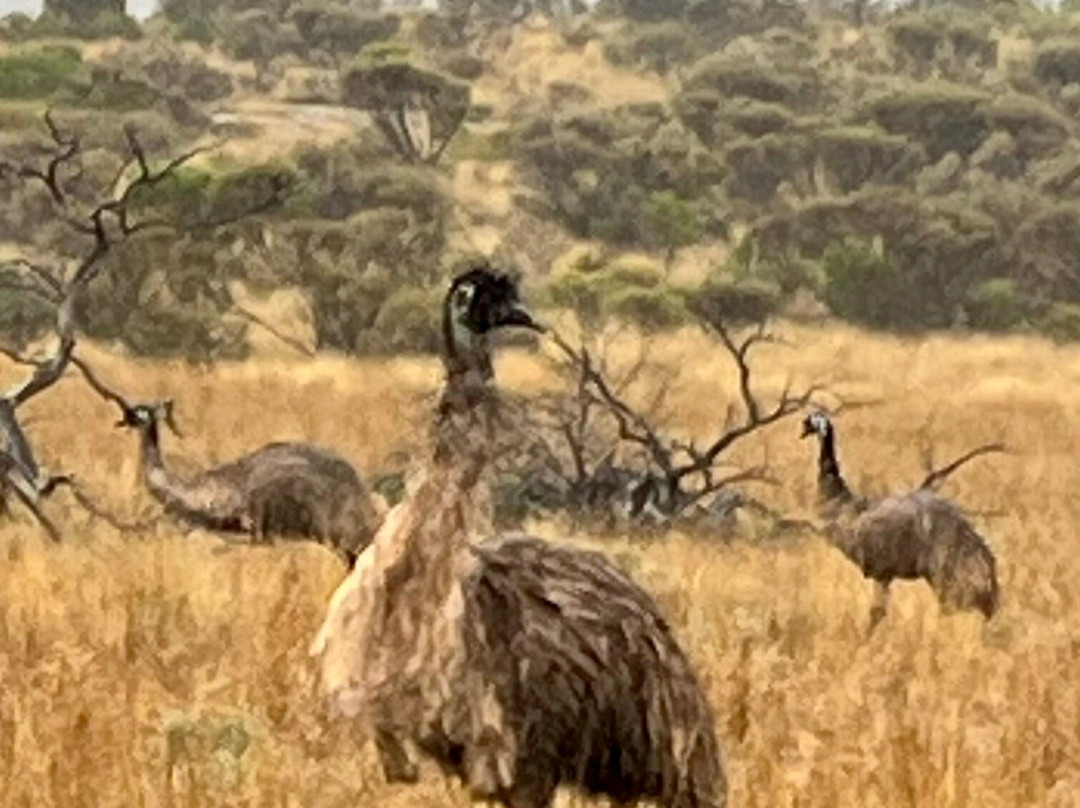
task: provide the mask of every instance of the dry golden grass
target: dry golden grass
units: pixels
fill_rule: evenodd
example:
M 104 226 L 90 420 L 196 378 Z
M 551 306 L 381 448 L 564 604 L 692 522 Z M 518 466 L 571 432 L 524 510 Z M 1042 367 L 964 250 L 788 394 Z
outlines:
M 868 336 L 846 329 L 814 330 L 784 327 L 793 347 L 767 346 L 759 357 L 762 390 L 777 390 L 786 378 L 830 380 L 854 397 L 888 397 L 880 408 L 851 411 L 838 419 L 841 459 L 854 485 L 870 493 L 905 486 L 921 477 L 916 439 L 925 423 L 941 457 L 1004 435 L 1017 454 L 977 461 L 960 473 L 947 489 L 973 510 L 1006 510 L 1006 516 L 979 521 L 999 554 L 1005 607 L 989 628 L 971 616 L 942 617 L 925 585 L 899 585 L 891 612 L 872 639 L 863 639 L 871 588 L 838 553 L 814 538 L 791 543 L 723 543 L 677 536 L 648 545 L 615 537 L 593 541 L 604 547 L 659 599 L 704 676 L 717 716 L 736 806 L 1055 806 L 1080 805 L 1080 497 L 1079 351 L 1039 341 L 939 338 L 916 343 Z M 464 806 L 466 796 L 432 772 L 415 788 L 385 786 L 369 752 L 320 718 L 305 650 L 343 569 L 329 553 L 313 546 L 227 549 L 212 537 L 166 525 L 145 536 L 121 536 L 81 514 L 61 493 L 48 507 L 68 533 L 63 546 L 48 546 L 31 522 L 4 522 L 0 529 L 0 806 Z M 100 357 L 101 370 L 134 394 L 176 396 L 186 440 L 168 446 L 196 464 L 224 460 L 272 438 L 300 438 L 336 446 L 366 471 L 388 465 L 394 452 L 414 445 L 425 394 L 438 379 L 432 362 L 256 362 L 201 372 L 178 366 L 144 366 Z M 136 483 L 135 439 L 110 427 L 115 415 L 71 379 L 34 405 L 32 431 L 46 459 L 76 472 L 99 499 L 126 515 L 147 505 Z M 679 421 L 703 433 L 722 418 L 732 376 L 721 353 L 689 333 L 657 344 L 657 355 L 683 369 L 671 399 Z M 798 440 L 791 420 L 767 432 L 749 454 L 767 453 L 782 486 L 762 494 L 790 512 L 806 512 L 812 500 L 814 446 Z M 518 390 L 536 387 L 539 364 L 534 354 L 503 355 L 499 377 Z M 538 525 L 539 534 L 556 536 L 553 525 Z

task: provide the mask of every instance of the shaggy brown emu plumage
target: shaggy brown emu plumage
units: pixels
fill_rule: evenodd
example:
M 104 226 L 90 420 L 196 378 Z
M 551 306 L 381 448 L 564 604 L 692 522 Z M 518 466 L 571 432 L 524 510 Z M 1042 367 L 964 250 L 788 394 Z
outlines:
M 497 800 L 512 808 L 547 808 L 561 783 L 626 804 L 647 798 L 669 808 L 723 808 L 726 788 L 711 710 L 690 664 L 651 597 L 601 555 L 552 545 L 526 536 L 491 537 L 490 507 L 485 471 L 500 422 L 486 342 L 488 332 L 504 325 L 530 325 L 511 282 L 486 270 L 474 270 L 455 279 L 444 307 L 448 376 L 438 421 L 434 458 L 406 500 L 394 508 L 347 580 L 339 587 L 312 650 L 319 657 L 321 680 L 334 705 L 375 738 L 388 779 L 414 781 L 420 753 L 435 759 L 446 771 L 460 776 L 476 798 Z
M 999 595 L 995 558 L 989 546 L 955 505 L 925 487 L 908 493 L 870 502 L 854 496 L 841 474 L 835 451 L 835 431 L 828 415 L 815 411 L 804 420 L 803 437 L 814 434 L 819 437 L 818 482 L 819 500 L 823 515 L 829 520 L 829 537 L 844 554 L 859 567 L 865 576 L 875 581 L 877 588 L 871 612 L 871 630 L 885 615 L 891 582 L 897 579 L 924 579 L 931 587 L 946 610 L 976 609 L 989 619 L 998 609 Z
M 171 403 L 131 405 L 112 393 L 124 414 L 118 426 L 136 429 L 140 435 L 142 475 L 146 487 L 170 515 L 186 523 L 225 533 L 246 533 L 253 543 L 262 544 L 274 537 L 318 540 L 340 555 L 350 567 L 372 537 L 383 515 L 378 503 L 352 465 L 338 454 L 317 446 L 292 442 L 274 442 L 231 462 L 206 471 L 189 480 L 174 473 L 164 461 L 160 445 L 160 422 L 173 428 Z

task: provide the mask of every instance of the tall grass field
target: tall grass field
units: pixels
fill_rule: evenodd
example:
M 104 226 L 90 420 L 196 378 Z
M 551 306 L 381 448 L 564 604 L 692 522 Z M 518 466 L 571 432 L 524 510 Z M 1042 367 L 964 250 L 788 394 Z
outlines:
M 1004 607 L 989 625 L 974 615 L 943 616 L 925 583 L 898 583 L 886 620 L 867 637 L 872 585 L 837 551 L 815 536 L 769 539 L 745 525 L 740 538 L 672 535 L 647 541 L 620 536 L 577 536 L 560 524 L 540 523 L 529 529 L 552 540 L 589 543 L 607 552 L 656 597 L 700 671 L 716 714 L 735 806 L 742 808 L 946 808 L 1062 808 L 1080 804 L 1080 351 L 1031 338 L 934 337 L 909 341 L 835 327 L 781 326 L 784 342 L 763 346 L 754 357 L 758 393 L 768 401 L 787 384 L 827 383 L 850 400 L 877 401 L 877 406 L 846 410 L 836 420 L 841 465 L 854 489 L 869 496 L 902 489 L 922 479 L 922 445 L 932 445 L 939 463 L 987 440 L 1005 440 L 1011 453 L 980 458 L 960 470 L 943 490 L 967 509 L 998 555 Z M 120 533 L 59 492 L 45 506 L 65 535 L 57 546 L 14 504 L 0 523 L 0 808 L 219 806 L 293 808 L 465 806 L 467 794 L 433 770 L 415 787 L 385 785 L 371 749 L 323 713 L 306 651 L 344 569 L 337 557 L 315 545 L 237 546 L 166 521 L 139 533 Z M 424 427 L 440 371 L 435 360 L 257 360 L 205 370 L 183 365 L 137 363 L 100 352 L 89 354 L 101 374 L 134 398 L 175 398 L 183 439 L 165 435 L 166 455 L 179 471 L 196 471 L 274 440 L 300 439 L 336 448 L 367 475 L 424 455 Z M 71 472 L 103 508 L 134 522 L 156 511 L 140 484 L 137 436 L 114 427 L 116 414 L 73 375 L 28 408 L 29 430 L 46 466 Z M 655 340 L 651 355 L 674 374 L 663 416 L 667 427 L 701 439 L 720 428 L 738 387 L 727 354 L 694 331 Z M 801 441 L 796 417 L 779 423 L 744 444 L 739 460 L 768 463 L 779 484 L 753 493 L 793 517 L 814 513 L 815 442 Z M 501 353 L 496 368 L 501 385 L 526 394 L 551 382 L 542 347 Z M 0 383 L 15 382 L 26 369 L 0 364 Z M 562 794 L 561 806 L 585 804 L 580 796 Z

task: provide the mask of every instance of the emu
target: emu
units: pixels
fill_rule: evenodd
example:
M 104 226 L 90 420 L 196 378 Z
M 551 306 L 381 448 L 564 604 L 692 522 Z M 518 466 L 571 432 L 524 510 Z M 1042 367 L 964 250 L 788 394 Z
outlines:
M 206 471 L 193 480 L 182 479 L 165 465 L 160 445 L 160 423 L 176 431 L 171 400 L 158 404 L 122 405 L 123 416 L 116 426 L 136 429 L 140 437 L 143 481 L 152 495 L 164 506 L 166 512 L 184 522 L 217 531 L 249 534 L 253 543 L 264 543 L 274 536 L 317 539 L 328 544 L 351 567 L 360 551 L 366 546 L 382 518 L 378 504 L 350 463 L 330 450 L 301 443 L 275 442 L 232 462 Z
M 819 442 L 818 475 L 819 508 L 829 523 L 829 539 L 877 585 L 870 617 L 871 632 L 886 613 L 891 582 L 897 579 L 925 579 L 946 611 L 976 609 L 989 620 L 1000 605 L 995 557 L 985 541 L 954 505 L 930 490 L 929 481 L 915 491 L 870 502 L 854 495 L 842 476 L 835 451 L 835 429 L 827 414 L 818 410 L 804 418 L 802 437 L 817 435 Z
M 514 441 L 494 388 L 488 341 L 491 332 L 513 326 L 543 330 L 522 307 L 513 281 L 482 266 L 455 277 L 443 305 L 446 381 L 438 409 L 433 456 L 407 498 L 393 509 L 345 582 L 337 590 L 312 648 L 331 706 L 373 737 L 388 781 L 416 782 L 421 755 L 436 760 L 446 773 L 460 777 L 476 800 L 498 801 L 509 808 L 548 808 L 561 784 L 624 804 L 649 799 L 666 808 L 724 808 L 726 786 L 711 708 L 690 662 L 653 599 L 603 555 L 555 545 L 526 535 L 493 535 L 487 473 L 499 440 Z

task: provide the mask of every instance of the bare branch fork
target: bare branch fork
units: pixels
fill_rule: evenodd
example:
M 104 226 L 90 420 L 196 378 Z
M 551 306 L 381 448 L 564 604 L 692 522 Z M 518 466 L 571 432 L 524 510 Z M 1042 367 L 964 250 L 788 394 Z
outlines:
M 71 274 L 50 270 L 25 260 L 10 263 L 42 296 L 56 306 L 55 328 L 58 344 L 53 355 L 44 361 L 31 363 L 34 368 L 29 378 L 0 395 L 0 448 L 4 452 L 0 461 L 0 480 L 26 504 L 54 539 L 58 537 L 56 530 L 40 511 L 40 503 L 64 476 L 53 477 L 43 474 L 18 417 L 18 409 L 60 380 L 72 360 L 76 341 L 74 311 L 78 295 L 103 271 L 105 258 L 113 247 L 141 231 L 165 223 L 153 220 L 132 223 L 129 213 L 139 190 L 159 183 L 203 150 L 194 149 L 174 158 L 157 170 L 153 170 L 134 128 L 125 128 L 127 146 L 139 174 L 82 216 L 73 213 L 74 201 L 66 186 L 65 169 L 83 153 L 80 139 L 61 130 L 51 113 L 46 112 L 45 123 L 52 141 L 51 153 L 43 166 L 0 161 L 0 175 L 42 185 L 57 209 L 58 215 L 75 230 L 91 239 L 89 246 Z M 15 359 L 13 352 L 4 350 L 5 355 Z
M 740 399 L 743 411 L 740 417 L 735 406 L 729 407 L 723 430 L 710 444 L 703 448 L 661 434 L 640 411 L 631 406 L 611 384 L 586 348 L 576 349 L 557 333 L 551 332 L 552 340 L 578 370 L 577 396 L 582 412 L 577 424 L 563 426 L 568 439 L 574 427 L 580 431 L 589 407 L 600 407 L 612 416 L 617 426 L 619 439 L 641 447 L 658 472 L 671 516 L 677 515 L 709 495 L 727 486 L 745 482 L 775 483 L 764 464 L 720 476 L 717 468 L 724 453 L 742 439 L 807 407 L 824 388 L 815 384 L 798 393 L 793 393 L 790 386 L 786 386 L 775 404 L 767 408 L 753 390 L 749 353 L 755 345 L 776 341 L 761 325 L 744 337 L 738 339 L 720 321 L 710 321 L 707 326 L 718 338 L 738 368 Z M 573 452 L 579 475 L 583 466 L 579 452 Z M 577 433 L 571 442 L 571 448 L 583 444 Z M 691 478 L 699 481 L 697 485 L 689 486 Z
M 925 477 L 918 487 L 919 490 L 935 490 L 943 484 L 949 476 L 968 462 L 980 456 L 993 453 L 1004 453 L 1008 451 L 1008 447 L 1004 443 L 994 442 L 981 445 L 967 452 L 946 465 L 939 468 L 933 468 L 932 454 L 929 449 L 924 450 L 925 465 L 930 469 Z

